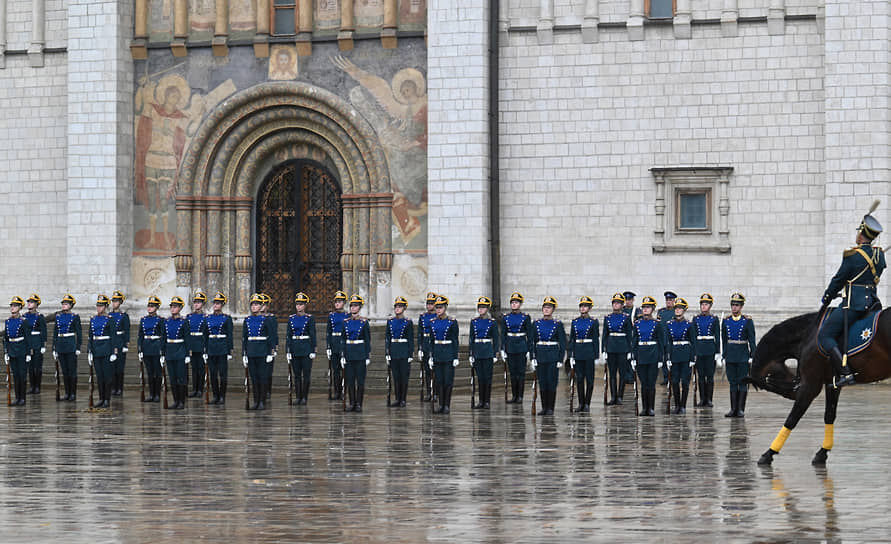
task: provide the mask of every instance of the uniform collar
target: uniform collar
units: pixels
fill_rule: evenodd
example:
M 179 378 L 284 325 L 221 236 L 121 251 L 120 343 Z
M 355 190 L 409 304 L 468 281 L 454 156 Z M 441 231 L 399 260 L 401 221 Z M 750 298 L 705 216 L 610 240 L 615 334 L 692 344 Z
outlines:
M 741 314 L 737 316 L 730 315 L 732 316 L 730 316 L 733 321 L 738 321 L 742 319 L 742 314 Z

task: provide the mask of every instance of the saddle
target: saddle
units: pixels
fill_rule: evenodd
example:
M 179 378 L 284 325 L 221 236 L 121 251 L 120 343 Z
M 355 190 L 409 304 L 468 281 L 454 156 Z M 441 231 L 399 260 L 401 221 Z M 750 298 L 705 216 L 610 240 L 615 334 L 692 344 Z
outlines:
M 881 302 L 876 302 L 864 317 L 854 322 L 849 324 L 847 336 L 848 336 L 847 354 L 851 356 L 866 350 L 870 345 L 874 338 L 878 320 L 882 312 L 882 306 Z M 818 329 L 817 337 L 819 337 L 820 332 L 825 325 L 826 320 L 832 312 L 839 311 L 839 308 L 830 308 L 825 313 L 821 319 Z M 828 355 L 820 346 L 818 341 L 817 345 L 818 351 L 823 355 L 828 357 Z

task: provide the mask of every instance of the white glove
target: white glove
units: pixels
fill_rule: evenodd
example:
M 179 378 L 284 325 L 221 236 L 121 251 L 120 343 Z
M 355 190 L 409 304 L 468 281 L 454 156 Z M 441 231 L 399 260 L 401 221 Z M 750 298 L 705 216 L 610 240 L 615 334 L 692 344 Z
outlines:
M 386 355 L 385 358 L 389 366 L 389 364 L 391 360 L 391 356 L 390 355 Z
M 81 354 L 81 350 L 76 350 L 76 356 L 79 356 Z
M 26 362 L 30 362 L 31 360 L 31 355 L 26 355 L 25 360 Z
M 570 363 L 570 368 L 573 369 L 575 368 L 576 362 L 574 358 L 575 357 L 571 357 L 569 361 Z M 595 363 L 596 365 L 596 360 Z
M 663 364 L 660 360 L 657 364 L 657 368 L 660 369 L 663 367 Z
M 557 368 L 559 369 L 563 367 L 563 363 L 559 361 L 558 361 L 556 365 Z
M 341 357 L 340 361 L 341 363 L 342 368 L 345 368 L 346 364 L 346 360 L 345 357 Z
M 233 357 L 231 354 L 227 354 L 227 361 L 231 361 Z
M 123 353 L 127 353 L 128 351 L 128 347 L 126 346 L 125 345 L 122 349 Z
M 160 364 L 163 368 L 165 366 L 166 362 L 166 357 L 162 355 L 160 358 Z
M 671 360 L 666 360 L 666 365 L 668 370 L 671 370 L 672 366 L 672 364 Z
M 532 360 L 534 360 L 530 353 L 528 351 L 526 354 L 526 358 L 527 364 L 530 364 Z
M 5 354 L 4 357 L 6 364 L 9 364 L 9 361 L 10 359 L 8 354 Z
M 532 370 L 536 370 L 537 366 L 538 366 L 537 359 L 532 358 L 530 362 Z
M 632 359 L 631 362 L 631 367 L 633 371 L 636 371 L 637 364 L 636 360 Z
M 188 365 L 189 365 L 191 361 L 191 357 L 190 356 L 186 356 L 185 359 L 185 364 Z
M 365 364 L 367 365 L 365 366 L 369 366 L 371 362 L 370 359 L 366 359 Z
M 458 359 L 454 359 L 452 363 L 453 365 L 453 367 L 457 367 L 459 365 L 459 361 Z
M 56 359 L 58 358 L 58 354 L 55 350 L 51 352 L 54 359 Z M 140 355 L 140 361 L 141 359 L 141 353 Z
M 271 354 L 266 356 L 266 361 L 267 363 L 271 363 L 274 359 L 274 355 Z
M 507 360 L 507 355 L 506 351 L 502 350 L 501 350 L 500 354 L 502 359 L 502 361 L 506 362 Z
M 474 365 L 475 361 L 475 357 L 471 355 L 469 357 L 469 363 L 472 365 Z
M 143 360 L 143 352 L 139 351 L 137 355 L 138 355 L 138 359 L 141 363 Z
M 242 359 L 243 359 L 243 364 L 246 369 L 248 365 L 248 358 L 245 354 Z
M 411 357 L 410 357 L 406 360 L 410 363 L 413 362 L 413 358 Z
M 694 368 L 696 363 L 695 361 L 690 361 L 689 366 L 690 368 Z
M 434 363 L 432 359 L 432 358 L 428 361 L 428 365 L 431 370 L 434 368 Z
M 629 353 L 627 353 L 627 355 L 626 359 L 628 360 L 632 360 L 632 355 L 629 351 Z
M 41 347 L 40 350 L 41 354 L 45 354 L 46 353 L 46 349 L 45 347 Z M 126 352 L 126 348 L 124 348 L 125 350 Z
M 204 353 L 203 355 L 202 353 L 202 358 L 205 363 L 208 361 L 208 354 Z
M 92 367 L 93 357 L 93 356 L 92 352 L 88 352 L 88 361 Z
M 309 358 L 310 360 L 314 360 L 316 358 L 316 354 L 317 353 L 313 352 L 309 354 Z
M 112 354 L 109 359 L 111 362 L 115 362 L 117 360 L 117 356 L 116 354 Z
M 292 354 L 290 352 L 286 352 L 286 358 L 289 363 L 292 359 Z
M 748 364 L 752 364 L 753 360 L 751 357 L 748 360 Z
M 719 356 L 716 360 L 716 364 L 718 368 L 723 368 L 725 363 L 724 358 L 721 356 Z
M 595 359 L 595 366 L 603 364 L 603 360 L 602 358 L 599 358 Z
M 332 355 L 332 351 L 330 348 L 325 350 L 327 351 L 325 352 L 328 359 L 330 360 Z
M 424 357 L 424 353 L 423 350 L 418 349 L 418 356 L 421 361 Z

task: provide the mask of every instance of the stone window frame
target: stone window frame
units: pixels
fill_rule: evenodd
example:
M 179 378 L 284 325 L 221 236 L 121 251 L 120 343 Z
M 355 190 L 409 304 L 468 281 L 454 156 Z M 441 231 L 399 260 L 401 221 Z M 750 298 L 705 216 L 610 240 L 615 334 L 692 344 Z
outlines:
M 728 194 L 730 177 L 735 168 L 727 166 L 684 166 L 680 167 L 654 167 L 649 169 L 654 178 L 656 189 L 655 211 L 656 215 L 656 226 L 652 251 L 656 253 L 676 252 L 725 254 L 731 251 L 729 236 L 729 219 L 730 203 Z M 679 228 L 678 202 L 680 193 L 704 191 L 710 198 L 708 211 L 710 219 L 706 229 L 687 230 Z
M 296 36 L 299 24 L 298 22 L 299 12 L 298 0 L 291 0 L 286 3 L 279 4 L 274 0 L 270 0 L 269 5 L 270 27 L 270 32 L 272 36 Z M 294 15 L 293 20 L 293 31 L 286 33 L 277 33 L 277 11 L 292 10 Z
M 673 18 L 677 11 L 677 0 L 671 0 L 671 11 L 672 15 L 669 17 L 652 17 L 651 14 L 652 7 L 654 2 L 661 1 L 667 1 L 665 0 L 645 0 L 645 6 L 644 12 L 646 15 L 647 19 L 654 20 L 669 20 Z

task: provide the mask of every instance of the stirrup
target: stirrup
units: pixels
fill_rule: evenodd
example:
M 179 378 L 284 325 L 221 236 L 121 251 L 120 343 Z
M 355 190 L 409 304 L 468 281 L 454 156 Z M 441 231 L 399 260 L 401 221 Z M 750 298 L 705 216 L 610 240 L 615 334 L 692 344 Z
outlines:
M 837 375 L 833 377 L 833 386 L 836 390 L 848 385 L 853 385 L 857 382 L 853 373 L 846 373 L 848 374 Z

